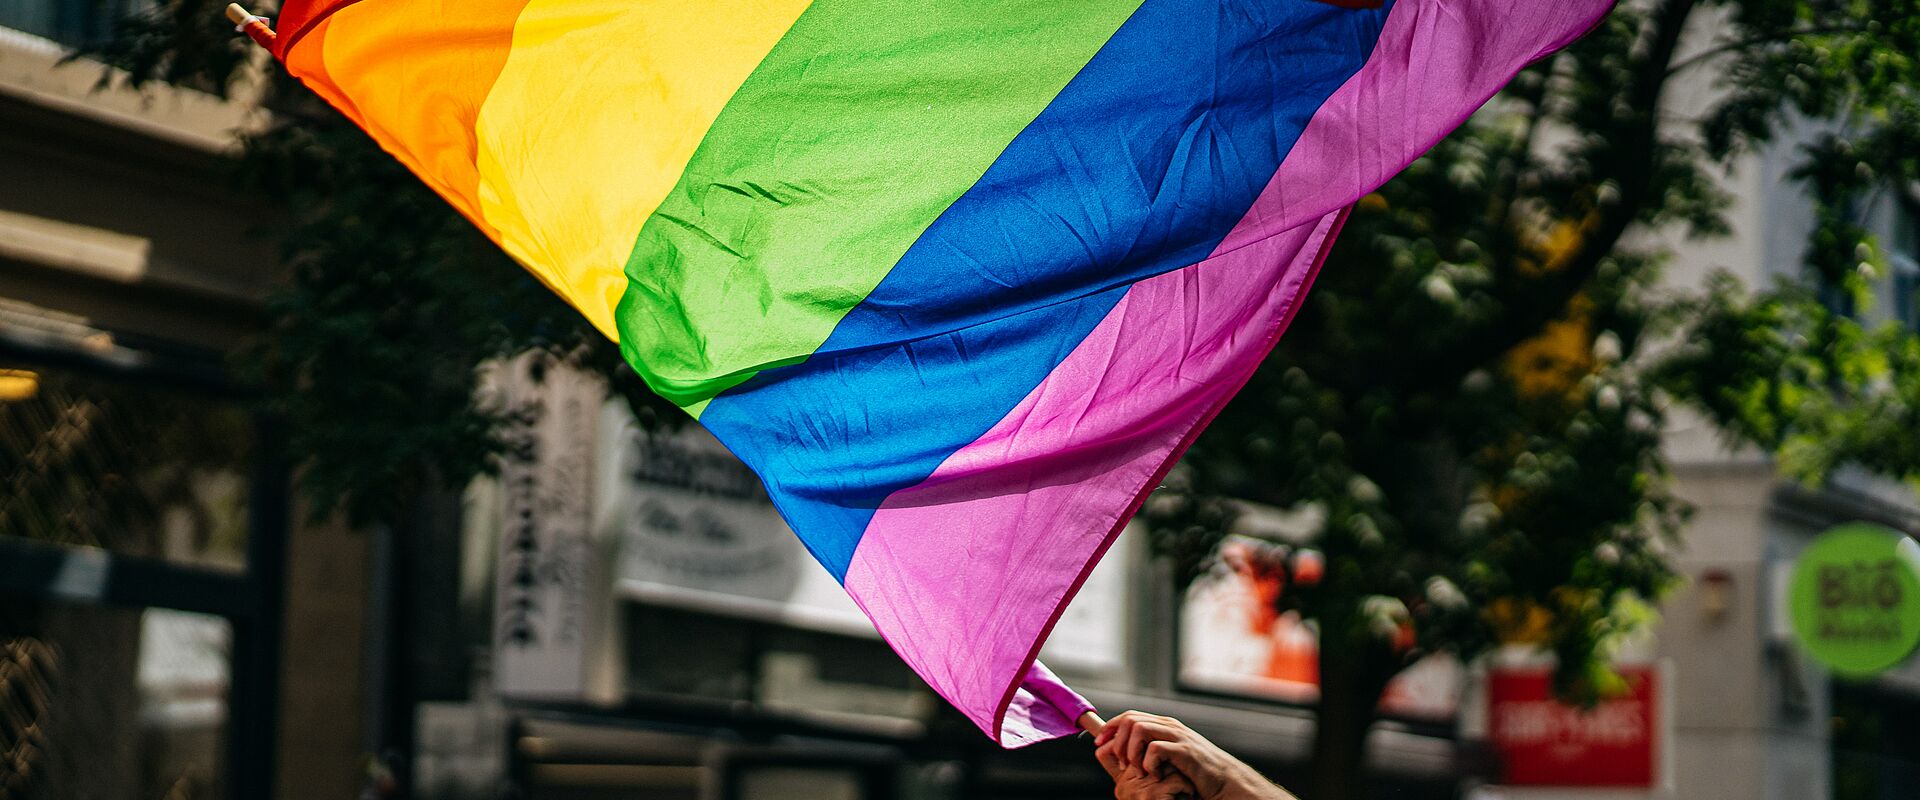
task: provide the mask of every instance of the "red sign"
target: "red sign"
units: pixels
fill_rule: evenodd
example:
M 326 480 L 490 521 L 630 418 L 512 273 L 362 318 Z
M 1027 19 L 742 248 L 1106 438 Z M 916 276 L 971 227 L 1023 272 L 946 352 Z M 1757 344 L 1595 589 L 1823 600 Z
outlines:
M 1656 677 L 1652 668 L 1618 668 L 1630 687 L 1624 694 L 1604 700 L 1591 709 L 1562 703 L 1552 696 L 1549 671 L 1542 669 L 1496 669 L 1489 677 L 1489 727 L 1492 744 L 1504 762 L 1504 785 L 1521 786 L 1645 787 L 1653 786 L 1656 754 Z

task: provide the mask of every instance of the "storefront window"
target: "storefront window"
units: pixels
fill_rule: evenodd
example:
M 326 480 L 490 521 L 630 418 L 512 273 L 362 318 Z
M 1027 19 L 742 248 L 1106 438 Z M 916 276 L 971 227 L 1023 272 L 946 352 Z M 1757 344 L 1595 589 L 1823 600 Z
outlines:
M 0 798 L 76 797 L 219 798 L 228 795 L 223 784 L 231 635 L 230 624 L 221 618 L 167 610 L 100 607 L 10 598 L 0 608 L 0 764 L 10 779 L 0 783 Z
M 1878 685 L 1837 683 L 1833 687 L 1831 728 L 1833 797 L 1837 800 L 1903 800 L 1920 796 L 1920 697 Z
M 184 565 L 238 571 L 245 567 L 250 456 L 254 432 L 251 416 L 241 404 L 181 390 L 112 380 L 77 372 L 0 359 L 0 535 L 67 547 L 91 547 Z
M 1295 612 L 1281 612 L 1276 605 L 1284 586 L 1278 572 L 1263 566 L 1276 550 L 1272 542 L 1236 535 L 1221 543 L 1211 570 L 1189 586 L 1181 606 L 1178 680 L 1184 689 L 1312 707 L 1320 699 L 1318 627 Z M 1379 708 L 1384 715 L 1405 720 L 1447 723 L 1454 719 L 1464 672 L 1458 661 L 1443 654 L 1423 659 L 1397 676 L 1384 691 Z
M 1899 322 L 1909 330 L 1920 331 L 1920 219 L 1915 218 L 1920 209 L 1916 209 L 1913 214 L 1897 214 L 1891 242 L 1892 282 L 1892 310 Z
M 115 21 L 145 4 L 136 0 L 0 0 L 0 27 L 11 28 L 51 39 L 69 46 L 77 46 L 97 42 L 110 34 Z

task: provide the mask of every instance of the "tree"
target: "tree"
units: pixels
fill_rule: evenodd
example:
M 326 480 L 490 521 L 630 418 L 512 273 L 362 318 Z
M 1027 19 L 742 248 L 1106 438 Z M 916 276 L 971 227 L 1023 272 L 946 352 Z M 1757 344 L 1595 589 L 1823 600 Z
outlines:
M 288 420 L 290 454 L 298 467 L 304 497 L 317 512 L 345 511 L 358 523 L 398 521 L 422 490 L 461 487 L 514 453 L 522 410 L 489 405 L 477 390 L 484 366 L 533 349 L 604 375 L 646 426 L 677 424 L 685 416 L 648 391 L 611 344 L 570 307 L 509 259 L 362 132 L 279 69 L 258 70 L 261 50 L 231 29 L 217 0 L 169 0 L 121 21 L 114 36 L 86 53 L 114 68 L 101 82 L 166 82 L 226 96 L 235 91 L 257 92 L 273 116 L 244 136 L 235 179 L 281 208 L 272 227 L 249 233 L 277 239 L 290 277 L 268 302 L 272 330 L 236 358 L 237 371 L 265 390 L 270 409 Z
M 1273 547 L 1266 567 L 1293 581 L 1277 602 L 1319 625 L 1321 694 L 1308 797 L 1331 800 L 1363 796 L 1365 739 L 1387 682 L 1421 656 L 1444 651 L 1468 660 L 1502 642 L 1537 641 L 1556 655 L 1562 695 L 1585 701 L 1608 689 L 1607 648 L 1674 579 L 1662 555 L 1684 519 L 1658 448 L 1664 408 L 1676 400 L 1702 410 L 1734 439 L 1773 450 L 1794 475 L 1817 481 L 1845 463 L 1912 479 L 1920 475 L 1920 343 L 1909 331 L 1864 328 L 1834 298 L 1863 307 L 1884 257 L 1860 216 L 1877 192 L 1914 197 L 1920 155 L 1920 5 L 1908 0 L 1656 0 L 1624 4 L 1582 42 L 1528 70 L 1471 122 L 1358 207 L 1287 337 L 1146 508 L 1157 547 L 1188 581 L 1249 502 L 1318 512 L 1308 560 Z M 1724 235 L 1727 200 L 1712 176 L 1797 123 L 1818 129 L 1797 174 L 1819 211 L 1804 275 L 1756 296 L 1724 277 L 1697 296 L 1674 302 L 1653 291 L 1666 253 L 1637 233 L 1679 228 L 1694 236 Z M 1676 108 L 1669 95 L 1677 81 L 1710 79 L 1719 93 L 1711 108 Z

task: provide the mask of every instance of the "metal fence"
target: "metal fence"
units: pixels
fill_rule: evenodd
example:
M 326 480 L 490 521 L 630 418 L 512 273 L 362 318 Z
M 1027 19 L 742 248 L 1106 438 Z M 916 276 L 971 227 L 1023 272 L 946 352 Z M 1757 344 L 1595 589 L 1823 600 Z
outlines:
M 204 361 L 173 363 L 132 351 L 58 347 L 11 338 L 0 330 L 0 800 L 141 798 L 195 800 L 270 796 L 274 764 L 287 478 L 272 424 L 254 412 L 246 395 L 225 385 Z

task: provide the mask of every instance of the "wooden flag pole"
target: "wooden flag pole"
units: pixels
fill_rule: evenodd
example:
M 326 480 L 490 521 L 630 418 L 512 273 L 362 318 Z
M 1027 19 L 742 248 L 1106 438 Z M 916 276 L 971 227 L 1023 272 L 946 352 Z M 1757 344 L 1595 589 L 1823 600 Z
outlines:
M 237 26 L 236 30 L 245 33 L 261 46 L 271 49 L 277 37 L 266 18 L 254 15 L 237 3 L 230 3 L 225 10 L 226 17 Z
M 1107 723 L 1094 711 L 1086 711 L 1077 720 L 1078 726 L 1088 734 L 1097 736 Z

